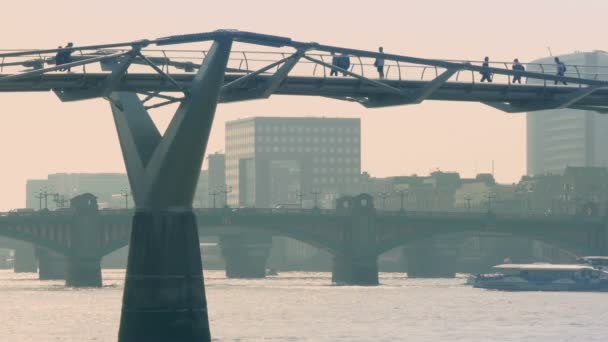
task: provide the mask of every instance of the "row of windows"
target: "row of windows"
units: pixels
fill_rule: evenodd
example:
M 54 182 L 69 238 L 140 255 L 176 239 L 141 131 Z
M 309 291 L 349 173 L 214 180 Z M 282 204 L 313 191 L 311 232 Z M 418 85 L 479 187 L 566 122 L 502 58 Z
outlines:
M 258 125 L 257 132 L 277 133 L 281 132 L 282 133 L 337 133 L 356 134 L 360 131 L 358 127 L 317 127 L 319 126 L 311 127 L 294 126 L 278 125 Z
M 257 143 L 270 142 L 277 142 L 288 143 L 286 142 L 295 143 L 356 143 L 360 142 L 358 137 L 308 137 L 280 136 L 282 137 L 274 136 L 257 136 Z
M 273 152 L 275 153 L 280 152 L 301 152 L 312 153 L 310 152 L 319 153 L 332 153 L 359 154 L 359 148 L 344 148 L 340 147 L 336 148 L 332 147 L 317 147 L 319 146 L 311 147 L 307 147 L 297 146 L 299 147 L 291 146 L 288 147 L 284 146 L 261 146 L 258 148 L 258 152 L 264 152 L 268 153 Z
M 313 168 L 313 173 L 316 174 L 348 174 L 352 173 L 355 174 L 359 174 L 359 168 Z
M 314 179 L 313 177 L 313 182 L 317 184 L 336 184 L 355 183 L 359 183 L 359 178 L 357 177 L 315 177 Z
M 337 157 L 338 158 L 332 157 L 314 157 L 313 159 L 313 163 L 318 164 L 331 164 L 336 163 L 340 164 L 345 163 L 343 164 L 359 163 L 359 158 L 357 157 L 352 158 L 346 157 L 347 158 Z

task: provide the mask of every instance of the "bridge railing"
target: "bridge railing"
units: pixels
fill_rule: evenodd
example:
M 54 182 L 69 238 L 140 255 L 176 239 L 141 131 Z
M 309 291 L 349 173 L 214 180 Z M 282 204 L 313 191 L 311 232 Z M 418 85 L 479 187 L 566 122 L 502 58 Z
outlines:
M 151 61 L 168 74 L 190 74 L 199 67 L 208 52 L 204 50 L 179 50 L 145 49 L 141 52 Z M 228 72 L 245 74 L 250 73 L 293 55 L 293 51 L 266 51 L 232 50 L 228 65 Z M 440 67 L 401 62 L 387 59 L 384 66 L 385 79 L 391 81 L 431 81 L 447 70 Z M 12 57 L 0 57 L 0 74 L 15 74 L 21 71 L 30 71 L 56 65 L 56 53 L 34 53 Z M 590 80 L 608 80 L 608 66 L 569 65 L 565 76 Z M 306 59 L 301 59 L 290 73 L 291 76 L 331 78 L 331 68 Z M 374 64 L 375 59 L 344 54 L 350 59 L 348 71 L 365 78 L 378 79 L 378 73 Z M 74 49 L 71 60 L 76 62 L 98 57 L 129 52 L 127 48 L 95 50 Z M 460 70 L 449 78 L 449 82 L 457 82 L 474 84 L 479 82 L 481 76 L 478 71 Z M 556 75 L 557 71 L 554 63 L 547 64 L 539 63 L 522 63 L 526 70 L 544 75 Z M 85 74 L 90 73 L 110 72 L 99 62 L 72 67 L 72 72 Z M 140 58 L 136 58 L 129 72 L 134 73 L 151 73 L 155 72 Z M 309 52 L 307 56 L 331 65 L 333 56 L 328 53 Z M 511 85 L 513 76 L 495 74 L 492 79 L 494 83 Z M 523 77 L 521 83 L 548 86 L 554 83 L 550 81 Z M 512 71 L 513 62 L 490 62 L 489 67 Z M 466 65 L 482 66 L 483 61 L 458 60 L 444 60 L 448 62 Z M 281 63 L 261 74 L 270 75 L 281 67 Z M 15 52 L 15 50 L 0 50 L 0 54 Z M 52 73 L 61 73 L 61 70 L 51 70 Z

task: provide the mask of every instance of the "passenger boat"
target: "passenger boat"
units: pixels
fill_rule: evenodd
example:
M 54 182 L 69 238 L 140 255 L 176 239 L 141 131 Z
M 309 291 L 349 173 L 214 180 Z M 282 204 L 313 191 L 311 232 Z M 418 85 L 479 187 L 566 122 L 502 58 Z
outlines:
M 579 259 L 580 263 L 592 265 L 591 266 L 601 270 L 608 270 L 608 256 L 586 256 Z
M 594 267 L 590 265 L 580 264 L 558 264 L 534 263 L 532 264 L 502 264 L 493 267 L 495 273 L 480 275 L 476 276 L 473 282 L 473 287 L 480 288 L 510 291 L 608 291 L 608 272 Z

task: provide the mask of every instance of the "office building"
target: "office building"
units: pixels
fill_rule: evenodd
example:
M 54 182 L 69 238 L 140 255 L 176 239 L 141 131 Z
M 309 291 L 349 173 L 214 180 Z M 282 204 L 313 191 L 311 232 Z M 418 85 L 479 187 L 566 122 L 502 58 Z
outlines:
M 346 194 L 355 194 L 358 190 L 361 165 L 360 138 L 360 119 L 332 118 L 313 118 L 255 117 L 226 123 L 226 182 L 231 191 L 228 198 L 230 206 L 272 207 L 283 204 L 300 204 L 310 206 L 331 207 L 336 197 Z
M 608 116 L 589 111 L 565 109 L 549 110 L 527 113 L 527 174 L 532 175 L 537 175 L 549 173 L 556 174 L 561 174 L 567 166 L 588 167 L 608 167 L 608 136 Z M 608 67 L 608 54 L 602 51 L 576 53 L 558 56 L 567 66 L 566 76 L 607 79 L 608 73 L 602 71 L 601 67 Z M 533 61 L 533 63 L 543 63 L 543 69 L 548 73 L 555 73 L 553 56 Z M 527 70 L 540 71 L 540 66 L 530 65 Z M 542 81 L 530 80 L 529 83 L 542 83 Z

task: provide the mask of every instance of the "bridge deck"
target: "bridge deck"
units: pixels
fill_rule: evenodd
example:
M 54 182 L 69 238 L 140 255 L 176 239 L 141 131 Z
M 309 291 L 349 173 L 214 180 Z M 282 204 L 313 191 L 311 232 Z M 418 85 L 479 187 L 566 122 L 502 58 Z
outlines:
M 527 102 L 550 101 L 574 94 L 581 89 L 578 85 L 568 86 L 560 86 L 497 84 L 458 82 L 446 82 L 429 96 L 428 100 L 488 102 Z M 392 95 L 389 90 L 364 83 L 357 79 L 295 76 L 288 76 L 277 89 L 275 94 L 282 95 L 317 96 L 343 98 L 379 97 Z M 48 73 L 32 79 L 14 80 L 10 82 L 0 82 L 0 92 L 44 92 L 56 89 L 75 90 L 94 88 L 102 85 L 104 80 L 108 77 L 109 73 L 77 73 L 57 74 Z M 143 73 L 132 73 L 125 76 L 116 91 L 149 92 L 177 92 L 176 87 L 157 74 Z M 255 93 L 255 89 L 264 89 L 265 85 L 272 79 L 272 75 L 260 75 L 253 77 L 244 84 L 223 95 L 221 101 L 226 102 L 240 100 L 249 93 Z M 577 101 L 577 105 L 590 106 L 608 106 L 608 89 L 600 89 Z M 431 81 L 395 80 L 385 80 L 384 83 L 406 92 L 416 92 L 425 87 Z M 172 77 L 184 87 L 191 83 L 194 74 L 177 74 Z M 226 74 L 225 83 L 229 83 L 239 78 L 243 74 Z

